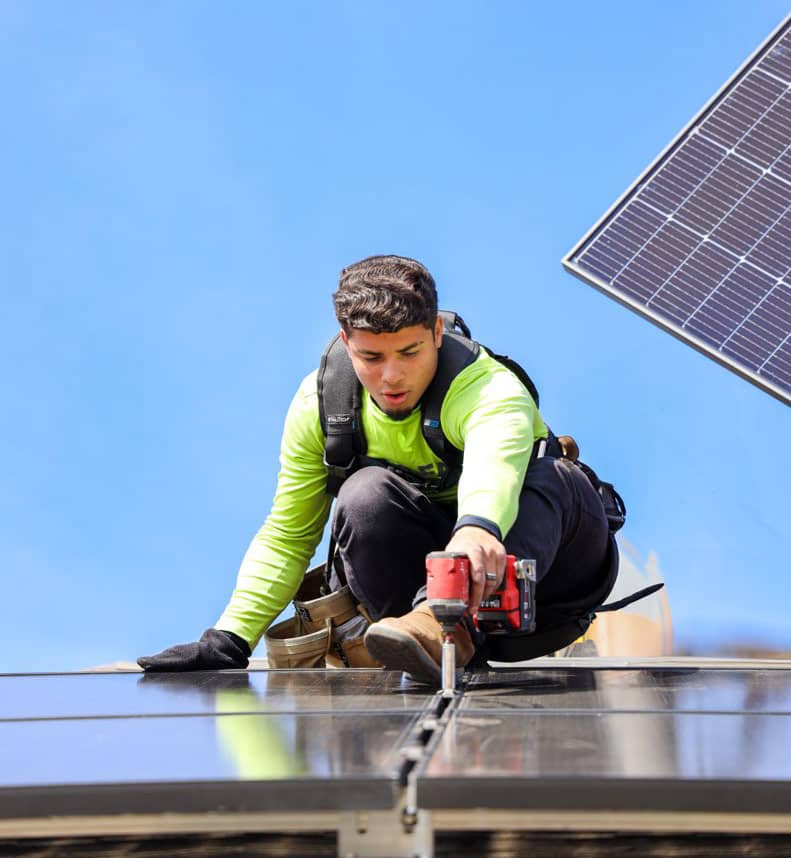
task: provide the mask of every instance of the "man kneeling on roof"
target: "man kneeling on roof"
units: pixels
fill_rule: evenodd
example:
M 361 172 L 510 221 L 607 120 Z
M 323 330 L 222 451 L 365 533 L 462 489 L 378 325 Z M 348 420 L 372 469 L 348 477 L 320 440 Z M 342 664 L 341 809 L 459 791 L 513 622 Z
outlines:
M 231 599 L 218 621 L 195 643 L 178 645 L 138 662 L 148 672 L 244 667 L 263 634 L 296 594 L 326 525 L 335 495 L 327 585 L 330 593 L 346 589 L 359 614 L 333 628 L 333 644 L 345 663 L 403 670 L 421 681 L 439 682 L 442 633 L 425 600 L 427 553 L 439 550 L 466 554 L 471 564 L 470 612 L 501 585 L 507 554 L 536 560 L 537 633 L 542 632 L 542 614 L 558 623 L 557 604 L 591 609 L 601 604 L 614 584 L 617 554 L 598 484 L 564 451 L 538 411 L 536 390 L 524 374 L 445 323 L 458 317 L 439 313 L 434 279 L 422 263 L 400 256 L 371 256 L 344 269 L 333 298 L 340 334 L 326 349 L 320 368 L 303 379 L 288 410 L 281 445 L 281 467 L 271 512 L 245 554 Z M 455 630 L 457 665 L 466 666 L 484 643 L 466 618 Z M 356 639 L 359 647 L 336 646 Z

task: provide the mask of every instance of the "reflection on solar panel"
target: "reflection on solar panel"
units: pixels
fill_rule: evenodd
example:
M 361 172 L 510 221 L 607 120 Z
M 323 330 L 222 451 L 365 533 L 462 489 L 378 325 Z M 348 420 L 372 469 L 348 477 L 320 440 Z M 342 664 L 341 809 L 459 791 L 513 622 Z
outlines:
M 786 20 L 562 262 L 569 270 L 790 405 L 791 400 L 791 20 Z
M 725 855 L 791 855 L 791 757 L 782 750 L 791 744 L 791 664 L 786 660 L 544 658 L 506 671 L 466 672 L 453 699 L 388 670 L 244 670 L 170 674 L 112 673 L 0 676 L 0 855 L 28 856 L 217 856 L 221 855 L 496 856 Z M 538 830 L 555 830 L 554 840 L 537 850 L 534 839 Z M 241 832 L 258 833 L 260 843 L 234 841 Z M 704 833 L 723 835 L 707 849 L 700 839 Z M 332 832 L 331 841 L 306 835 Z M 206 836 L 173 840 L 174 833 Z

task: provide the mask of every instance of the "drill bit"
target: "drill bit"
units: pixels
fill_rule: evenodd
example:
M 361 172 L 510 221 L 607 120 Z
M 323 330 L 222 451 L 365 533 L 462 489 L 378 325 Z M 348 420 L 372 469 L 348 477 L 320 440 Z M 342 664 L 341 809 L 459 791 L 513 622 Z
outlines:
M 452 633 L 445 632 L 442 647 L 442 693 L 444 698 L 450 698 L 454 696 L 455 692 L 456 677 L 455 660 L 455 645 Z

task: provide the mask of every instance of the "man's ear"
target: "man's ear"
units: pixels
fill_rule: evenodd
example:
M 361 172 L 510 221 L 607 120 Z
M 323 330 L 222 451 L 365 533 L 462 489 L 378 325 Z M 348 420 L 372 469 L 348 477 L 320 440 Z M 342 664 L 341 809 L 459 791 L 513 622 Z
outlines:
M 347 349 L 348 351 L 348 338 L 345 331 L 342 328 L 340 331 L 340 338 L 342 342 Z
M 443 319 L 441 316 L 437 316 L 434 331 L 434 343 L 437 348 L 441 347 L 442 342 L 442 338 L 444 327 Z

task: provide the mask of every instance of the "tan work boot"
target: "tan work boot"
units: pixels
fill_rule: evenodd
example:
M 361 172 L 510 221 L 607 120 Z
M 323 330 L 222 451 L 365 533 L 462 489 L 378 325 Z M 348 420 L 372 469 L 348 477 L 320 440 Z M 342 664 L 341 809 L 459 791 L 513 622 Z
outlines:
M 434 617 L 427 602 L 422 602 L 411 612 L 399 618 L 388 617 L 372 624 L 366 632 L 364 642 L 369 653 L 387 669 L 402 670 L 418 681 L 439 685 L 441 681 L 441 651 L 443 639 L 441 626 Z M 456 647 L 456 667 L 464 667 L 473 656 L 474 648 L 469 632 L 463 624 L 458 623 L 453 634 Z

